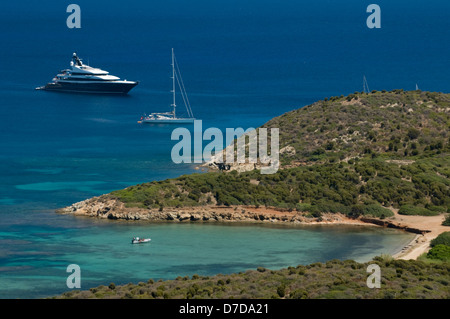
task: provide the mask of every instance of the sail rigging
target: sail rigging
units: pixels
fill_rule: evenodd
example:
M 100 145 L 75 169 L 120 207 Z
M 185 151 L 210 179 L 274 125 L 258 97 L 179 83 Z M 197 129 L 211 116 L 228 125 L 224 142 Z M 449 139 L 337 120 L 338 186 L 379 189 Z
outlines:
M 140 123 L 193 123 L 195 119 L 193 115 L 192 109 L 188 98 L 183 80 L 181 74 L 180 69 L 178 64 L 174 53 L 174 49 L 172 47 L 172 60 L 171 64 L 172 70 L 172 89 L 171 91 L 173 100 L 171 106 L 173 111 L 169 112 L 157 113 L 152 113 L 148 116 L 142 117 Z M 176 99 L 177 93 L 176 88 L 177 84 L 179 89 L 179 93 L 185 105 L 188 117 L 187 118 L 177 117 L 176 106 L 177 108 Z
M 363 91 L 364 93 L 368 93 L 370 92 L 367 80 L 364 74 L 363 79 Z

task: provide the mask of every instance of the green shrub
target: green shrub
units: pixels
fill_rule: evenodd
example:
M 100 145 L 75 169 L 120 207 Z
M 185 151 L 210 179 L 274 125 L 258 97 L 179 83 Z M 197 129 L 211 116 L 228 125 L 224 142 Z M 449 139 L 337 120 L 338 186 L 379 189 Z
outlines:
M 290 298 L 295 299 L 307 299 L 308 297 L 308 292 L 304 289 L 298 289 L 296 290 L 290 294 Z
M 310 207 L 308 211 L 310 212 L 313 217 L 321 217 L 321 213 L 336 213 L 349 214 L 350 210 L 350 208 L 343 204 L 336 202 L 321 201 L 323 200 L 316 202 L 312 205 Z
M 347 215 L 352 218 L 357 218 L 362 215 L 364 214 L 364 205 L 353 205 L 351 208 L 350 212 Z
M 437 244 L 439 245 L 435 245 L 427 254 L 427 257 L 431 259 L 436 259 L 444 261 L 450 261 L 450 246 L 441 244 Z
M 448 215 L 442 223 L 443 226 L 450 226 L 450 215 Z
M 442 233 L 434 239 L 431 241 L 430 246 L 433 247 L 437 245 L 445 245 L 450 246 L 450 231 L 448 231 Z
M 311 209 L 312 205 L 307 203 L 300 203 L 296 204 L 296 210 L 300 212 L 309 212 Z
M 411 165 L 403 166 L 388 162 L 380 156 L 373 158 L 368 157 L 349 160 L 348 164 L 343 162 L 327 163 L 319 163 L 314 165 L 280 169 L 277 173 L 265 175 L 256 170 L 240 173 L 218 173 L 214 172 L 186 175 L 166 181 L 146 183 L 113 192 L 109 195 L 122 201 L 128 207 L 140 207 L 166 210 L 171 207 L 201 206 L 216 201 L 218 205 L 241 205 L 270 206 L 308 212 L 317 217 L 323 212 L 350 214 L 353 205 L 360 205 L 358 212 L 354 209 L 354 215 L 369 215 L 386 218 L 392 214 L 381 207 L 371 206 L 373 204 L 384 206 L 402 207 L 399 213 L 421 215 L 435 215 L 446 211 L 450 205 L 450 183 L 445 176 L 449 174 L 446 169 L 446 157 L 416 159 Z M 258 185 L 252 184 L 250 180 L 260 181 Z
M 392 211 L 377 204 L 369 204 L 371 205 L 366 205 L 362 207 L 362 212 L 364 216 L 369 216 L 381 218 L 389 217 L 394 216 L 393 212 Z
M 408 130 L 407 135 L 411 140 L 417 139 L 420 134 L 420 131 L 414 128 L 412 128 Z
M 424 207 L 411 205 L 404 205 L 399 209 L 398 213 L 402 215 L 413 215 L 428 216 L 432 216 L 439 215 L 439 212 L 433 211 L 430 210 Z
M 278 296 L 282 298 L 285 297 L 286 291 L 286 286 L 284 284 L 280 285 L 277 289 L 277 292 Z

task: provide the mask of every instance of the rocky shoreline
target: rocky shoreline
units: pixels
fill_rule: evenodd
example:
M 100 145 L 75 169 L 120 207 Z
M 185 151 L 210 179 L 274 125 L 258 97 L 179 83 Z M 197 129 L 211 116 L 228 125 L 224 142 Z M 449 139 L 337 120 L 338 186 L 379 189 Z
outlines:
M 333 213 L 325 213 L 319 218 L 313 217 L 309 214 L 304 212 L 291 211 L 274 208 L 266 208 L 246 206 L 208 206 L 156 209 L 130 207 L 126 207 L 124 203 L 107 196 L 101 196 L 88 199 L 57 210 L 56 212 L 62 214 L 71 214 L 77 216 L 85 216 L 103 219 L 160 222 L 205 222 L 276 223 L 299 224 L 336 224 L 359 225 L 367 225 L 394 228 L 417 234 L 422 235 L 430 231 L 415 228 L 400 224 L 392 220 L 363 217 L 355 218 L 349 218 L 343 214 Z
M 242 206 L 207 206 L 191 207 L 156 209 L 126 207 L 125 204 L 115 199 L 100 196 L 85 200 L 57 210 L 57 213 L 100 218 L 101 219 L 146 221 L 157 222 L 165 221 L 182 222 L 253 222 L 310 223 L 317 222 L 316 218 L 309 218 L 302 214 L 296 212 L 282 211 L 271 209 L 254 208 Z M 321 221 L 328 222 L 336 222 L 343 221 L 341 216 L 337 214 L 330 214 L 330 216 L 325 216 Z
M 361 216 L 357 218 L 350 218 L 343 214 L 337 213 L 323 213 L 320 218 L 313 217 L 310 213 L 285 210 L 274 208 L 242 206 L 219 206 L 215 205 L 207 206 L 155 209 L 128 207 L 122 202 L 107 195 L 103 195 L 82 201 L 56 211 L 61 214 L 70 214 L 76 216 L 83 216 L 102 219 L 136 221 L 161 222 L 177 222 L 182 223 L 197 222 L 212 223 L 216 222 L 239 223 L 266 223 L 292 225 L 359 225 L 365 227 L 378 227 L 393 228 L 416 234 L 414 239 L 393 256 L 396 259 L 416 259 L 422 254 L 428 252 L 430 242 L 446 229 L 442 224 L 443 216 L 407 216 L 399 215 L 396 209 L 392 209 L 394 216 L 384 219 Z

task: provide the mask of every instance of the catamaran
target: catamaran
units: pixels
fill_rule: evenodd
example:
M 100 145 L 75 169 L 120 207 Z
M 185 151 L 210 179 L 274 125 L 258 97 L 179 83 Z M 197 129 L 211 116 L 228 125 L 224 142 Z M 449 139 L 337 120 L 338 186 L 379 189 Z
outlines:
M 176 61 L 173 48 L 172 49 L 172 78 L 172 88 L 173 102 L 171 105 L 173 108 L 171 112 L 156 113 L 152 113 L 149 115 L 143 115 L 138 123 L 157 124 L 174 124 L 193 123 L 195 119 L 193 115 L 192 111 L 187 95 L 181 75 L 178 65 Z M 185 105 L 188 117 L 177 117 L 176 112 L 176 85 L 177 83 L 180 90 L 180 94 Z

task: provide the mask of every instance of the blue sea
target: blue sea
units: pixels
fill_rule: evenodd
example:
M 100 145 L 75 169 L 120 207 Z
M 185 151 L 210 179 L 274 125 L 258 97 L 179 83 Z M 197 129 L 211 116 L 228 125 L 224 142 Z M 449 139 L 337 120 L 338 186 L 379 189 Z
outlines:
M 0 13 L 0 298 L 42 298 L 66 291 L 67 265 L 80 265 L 82 289 L 109 283 L 120 284 L 196 274 L 205 275 L 243 271 L 261 266 L 274 269 L 336 258 L 366 261 L 377 255 L 395 252 L 412 238 L 411 234 L 375 228 L 347 227 L 311 227 L 162 224 L 96 220 L 55 214 L 55 210 L 81 200 L 135 184 L 197 172 L 192 165 L 172 163 L 170 153 L 175 142 L 170 137 L 174 127 L 142 125 L 136 123 L 144 113 L 169 111 L 171 102 L 171 48 L 175 52 L 195 117 L 203 120 L 203 127 L 234 128 L 258 127 L 274 117 L 324 98 L 363 90 L 363 76 L 367 79 L 370 90 L 415 89 L 450 92 L 450 1 L 377 0 L 381 10 L 381 29 L 371 29 L 366 26 L 367 6 L 374 1 L 356 0 L 337 1 L 325 0 L 230 0 L 98 1 L 76 0 L 81 9 L 81 28 L 69 29 L 66 24 L 68 2 L 53 0 L 31 1 L 18 0 L 1 3 Z M 127 96 L 114 96 L 54 93 L 34 90 L 48 82 L 61 70 L 67 67 L 74 51 L 86 62 L 125 79 L 141 81 Z M 133 236 L 153 237 L 149 245 L 129 245 Z

